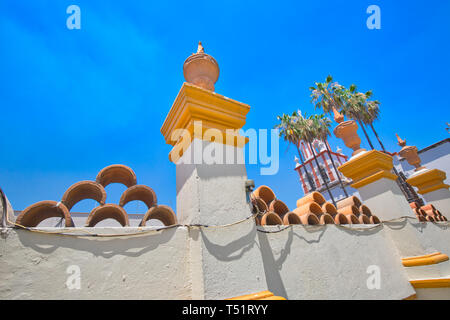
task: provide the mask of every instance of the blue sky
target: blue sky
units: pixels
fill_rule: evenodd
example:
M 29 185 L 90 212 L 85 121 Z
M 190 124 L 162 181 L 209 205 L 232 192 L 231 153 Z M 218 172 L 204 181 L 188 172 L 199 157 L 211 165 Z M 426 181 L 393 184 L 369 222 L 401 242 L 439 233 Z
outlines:
M 155 189 L 160 203 L 176 208 L 175 167 L 167 158 L 172 146 L 166 145 L 159 130 L 183 82 L 182 65 L 186 57 L 196 50 L 197 42 L 201 39 L 207 52 L 216 58 L 222 71 L 215 92 L 251 105 L 245 128 L 274 128 L 277 115 L 299 109 L 310 114 L 315 112 L 309 97 L 309 87 L 329 74 L 345 86 L 355 82 L 362 91 L 373 89 L 375 98 L 381 101 L 381 120 L 374 125 L 388 150 L 397 151 L 395 132 L 420 149 L 448 137 L 445 122 L 450 120 L 447 86 L 450 63 L 448 58 L 450 33 L 448 17 L 450 1 L 425 1 L 228 1 L 221 3 L 210 1 L 172 2 L 166 1 L 40 1 L 2 0 L 0 4 L 0 65 L 2 72 L 0 80 L 1 117 L 0 158 L 0 184 L 17 211 L 39 200 L 59 200 L 67 187 L 80 180 L 93 180 L 99 170 L 110 164 L 121 163 L 129 166 L 137 173 L 138 181 Z M 260 165 L 247 165 L 247 173 L 258 185 L 268 184 L 291 209 L 302 193 L 294 167 L 295 148 L 282 142 L 280 146 L 280 170 L 276 176 L 260 176 Z M 366 7 L 376 3 L 381 9 L 381 30 L 369 30 L 366 26 Z M 81 30 L 68 30 L 66 7 L 76 3 L 81 9 Z M 107 187 L 109 202 L 117 202 L 125 187 L 117 184 Z M 95 204 L 86 199 L 72 210 L 90 210 Z M 127 209 L 131 212 L 144 212 L 144 206 L 132 202 Z M 333 150 L 339 145 L 349 155 L 349 150 L 338 139 L 330 139 Z

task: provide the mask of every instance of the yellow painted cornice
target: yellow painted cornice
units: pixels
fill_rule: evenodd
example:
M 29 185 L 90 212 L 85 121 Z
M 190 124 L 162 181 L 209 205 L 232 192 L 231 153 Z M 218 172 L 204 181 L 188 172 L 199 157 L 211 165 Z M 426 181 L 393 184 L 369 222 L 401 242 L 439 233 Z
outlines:
M 238 130 L 244 126 L 246 119 L 246 114 L 250 111 L 250 106 L 189 83 L 184 83 L 181 88 L 161 128 L 161 132 L 164 136 L 167 144 L 175 145 L 177 141 L 171 141 L 171 133 L 177 128 L 188 129 L 192 126 L 194 121 L 203 121 L 203 125 L 221 130 L 230 129 Z
M 169 156 L 171 160 L 179 158 L 190 144 L 194 138 L 210 141 L 217 141 L 217 136 L 221 135 L 222 139 L 222 143 L 239 147 L 243 147 L 250 139 L 240 136 L 238 132 L 245 124 L 246 120 L 246 114 L 250 111 L 250 106 L 197 86 L 190 83 L 185 82 L 182 86 L 161 128 L 161 132 L 163 135 L 167 144 L 174 146 L 183 142 L 183 148 L 174 148 L 171 152 Z M 188 138 L 182 139 L 181 135 L 177 129 L 183 129 Z M 201 123 L 201 130 L 194 130 L 196 124 Z M 176 157 L 172 157 L 175 153 Z
M 402 264 L 406 267 L 410 267 L 428 265 L 435 264 L 449 260 L 449 257 L 445 254 L 440 253 L 442 252 L 436 252 L 431 254 L 420 256 L 402 258 Z
M 280 296 L 276 296 L 271 292 L 267 290 L 256 293 L 244 295 L 232 298 L 226 299 L 224 300 L 286 300 L 286 298 Z
M 352 187 L 357 188 L 367 185 L 382 178 L 387 178 L 395 181 L 398 177 L 390 171 L 393 166 L 393 162 L 392 157 L 382 152 L 376 150 L 372 150 L 353 158 L 342 165 L 338 169 L 347 177 L 353 180 Z
M 444 181 L 446 178 L 446 172 L 436 169 L 431 169 L 422 173 L 414 175 L 405 181 L 418 189 L 418 193 L 424 194 L 440 189 L 448 189 L 450 186 L 444 183 Z
M 415 288 L 445 288 L 450 287 L 450 278 L 437 278 L 435 279 L 428 279 L 412 280 L 410 281 L 411 285 Z

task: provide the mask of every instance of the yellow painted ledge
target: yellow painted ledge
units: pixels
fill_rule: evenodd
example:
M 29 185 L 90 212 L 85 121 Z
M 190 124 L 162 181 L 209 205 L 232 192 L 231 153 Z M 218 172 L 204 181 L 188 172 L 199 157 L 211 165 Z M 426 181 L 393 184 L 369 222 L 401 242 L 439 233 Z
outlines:
M 283 297 L 279 296 L 274 296 L 274 294 L 267 290 L 266 291 L 262 291 L 257 293 L 239 296 L 237 297 L 226 299 L 224 300 L 288 300 Z
M 411 285 L 415 288 L 446 288 L 450 287 L 450 278 L 438 278 L 436 279 L 430 279 L 412 280 L 410 281 Z
M 415 294 L 413 294 L 409 296 L 401 300 L 413 300 L 417 299 L 417 295 Z
M 448 189 L 449 185 L 445 184 L 444 181 L 446 178 L 446 172 L 436 169 L 430 169 L 420 174 L 414 175 L 405 181 L 418 189 L 417 193 L 424 194 L 440 189 Z
M 417 256 L 413 257 L 403 258 L 402 261 L 403 266 L 408 267 L 420 266 L 427 265 L 436 264 L 445 261 L 449 260 L 449 257 L 445 254 L 440 253 L 442 252 L 437 252 L 430 254 L 421 256 Z

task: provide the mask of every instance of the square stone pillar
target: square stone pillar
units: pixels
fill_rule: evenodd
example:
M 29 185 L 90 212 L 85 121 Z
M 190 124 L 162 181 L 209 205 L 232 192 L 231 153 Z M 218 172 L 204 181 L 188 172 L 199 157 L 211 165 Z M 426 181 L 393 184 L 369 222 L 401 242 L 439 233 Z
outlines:
M 238 131 L 245 123 L 245 117 L 249 110 L 249 106 L 189 83 L 184 83 L 161 129 L 167 143 L 174 146 L 168 158 L 176 164 L 177 216 L 179 224 L 221 226 L 238 222 L 249 217 L 252 213 L 246 192 L 245 183 L 247 179 L 244 157 L 244 147 L 249 139 L 239 135 Z M 226 227 L 190 227 L 188 236 L 189 268 L 191 278 L 192 298 L 197 299 L 222 299 L 267 290 L 263 261 L 258 243 L 256 224 L 251 218 L 242 222 Z M 227 237 L 223 236 L 226 231 Z
M 393 165 L 393 158 L 387 154 L 376 150 L 366 151 L 357 154 L 344 164 L 338 168 L 345 176 L 353 180 L 352 187 L 358 190 L 362 200 L 371 210 L 373 214 L 378 216 L 382 220 L 389 220 L 405 216 L 415 217 L 408 203 L 396 182 L 397 176 L 391 172 Z
M 189 83 L 184 83 L 161 129 L 167 143 L 174 146 L 169 155 L 170 160 L 176 164 L 177 206 L 177 213 L 178 221 L 183 224 L 223 225 L 239 221 L 251 215 L 250 205 L 247 201 L 245 185 L 247 178 L 244 159 L 244 147 L 249 139 L 239 135 L 238 130 L 245 124 L 246 116 L 250 108 L 249 106 Z
M 418 188 L 418 193 L 421 194 L 427 203 L 431 204 L 445 216 L 450 219 L 450 196 L 449 185 L 445 184 L 444 181 L 446 178 L 446 172 L 436 169 L 426 169 L 426 168 L 416 172 L 412 175 L 406 181 L 411 185 Z

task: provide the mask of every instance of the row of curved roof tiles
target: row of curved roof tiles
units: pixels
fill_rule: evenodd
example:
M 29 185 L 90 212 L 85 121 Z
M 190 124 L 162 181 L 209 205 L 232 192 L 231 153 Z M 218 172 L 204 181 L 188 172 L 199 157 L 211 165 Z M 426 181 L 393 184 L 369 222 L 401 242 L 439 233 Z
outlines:
M 100 204 L 91 211 L 86 222 L 86 227 L 92 227 L 101 221 L 111 218 L 117 221 L 123 226 L 129 226 L 128 215 L 123 207 L 130 201 L 139 200 L 145 203 L 148 209 L 139 226 L 145 226 L 147 220 L 154 219 L 160 220 L 165 226 L 177 224 L 177 219 L 175 214 L 170 207 L 163 205 L 157 205 L 157 198 L 153 189 L 145 185 L 137 185 L 137 179 L 133 170 L 125 165 L 116 165 L 107 166 L 98 173 L 95 181 L 81 181 L 74 184 L 67 189 L 60 202 L 52 201 L 41 201 L 31 205 L 24 210 L 19 215 L 16 220 L 16 224 L 26 227 L 35 227 L 44 220 L 53 217 L 60 217 L 64 219 L 65 223 L 65 227 L 74 227 L 73 221 L 70 215 L 70 211 L 76 203 L 86 199 L 92 199 L 96 201 Z M 112 183 L 121 183 L 128 187 L 123 193 L 118 204 L 105 204 L 106 200 L 106 194 L 105 187 Z
M 372 214 L 370 209 L 366 206 L 362 204 L 358 198 L 354 196 L 349 197 L 338 202 L 336 207 L 331 203 L 326 201 L 322 194 L 318 192 L 313 192 L 297 200 L 297 208 L 291 211 L 284 202 L 276 198 L 275 193 L 267 186 L 260 186 L 253 192 L 251 197 L 255 208 L 260 214 L 256 220 L 256 223 L 261 225 L 300 224 L 308 225 L 323 224 L 376 224 L 380 223 L 379 218 Z

